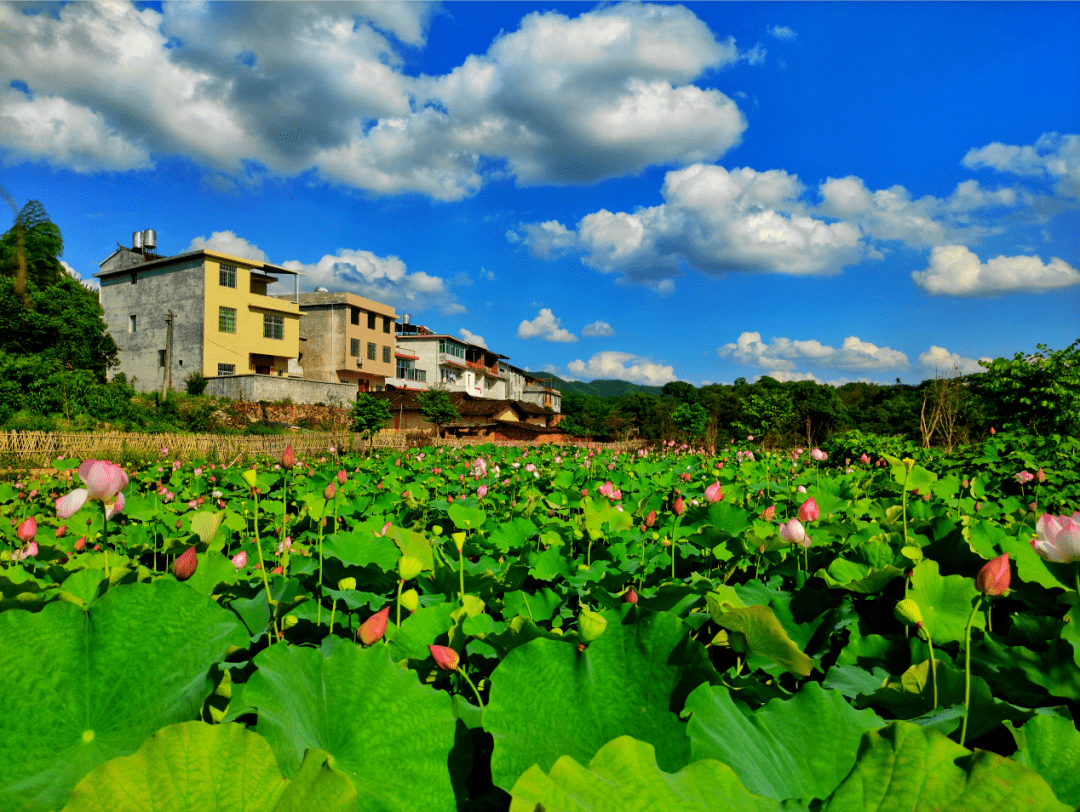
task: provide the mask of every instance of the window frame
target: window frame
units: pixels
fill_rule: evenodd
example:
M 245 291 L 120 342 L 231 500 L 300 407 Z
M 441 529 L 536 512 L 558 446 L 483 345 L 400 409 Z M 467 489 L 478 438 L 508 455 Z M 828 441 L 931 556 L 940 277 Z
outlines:
M 367 360 L 372 361 L 377 361 L 377 345 L 373 342 L 367 342 Z
M 129 314 L 128 332 L 133 333 L 137 332 L 137 314 Z
M 384 334 L 390 334 L 391 330 L 390 327 L 391 323 L 391 319 L 387 316 L 383 316 L 383 330 L 382 330 Z
M 360 326 L 360 308 L 350 306 L 350 321 L 352 325 Z
M 354 338 L 350 338 L 350 351 L 349 353 L 351 357 L 359 358 L 360 354 L 360 346 L 361 342 L 360 339 Z
M 226 377 L 235 376 L 236 372 L 236 364 L 231 364 L 217 363 L 217 373 L 218 377 Z
M 368 311 L 368 330 L 376 330 L 376 313 Z
M 279 314 L 264 313 L 263 326 L 263 339 L 284 340 L 284 316 Z
M 237 289 L 237 274 L 238 270 L 237 266 L 231 264 L 223 263 L 219 265 L 219 286 Z
M 237 309 L 224 306 L 219 306 L 218 323 L 218 331 L 223 333 L 236 335 L 237 327 L 236 321 L 237 315 Z

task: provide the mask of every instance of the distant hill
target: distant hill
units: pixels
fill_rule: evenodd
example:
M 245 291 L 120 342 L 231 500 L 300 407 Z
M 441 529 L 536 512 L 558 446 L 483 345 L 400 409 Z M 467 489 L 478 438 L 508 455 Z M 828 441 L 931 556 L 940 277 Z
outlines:
M 630 392 L 642 392 L 654 395 L 662 395 L 662 387 L 641 385 L 631 382 L 619 380 L 595 380 L 591 382 L 566 381 L 556 376 L 546 373 L 531 373 L 540 377 L 551 380 L 555 388 L 564 393 L 571 392 L 598 397 L 618 397 Z

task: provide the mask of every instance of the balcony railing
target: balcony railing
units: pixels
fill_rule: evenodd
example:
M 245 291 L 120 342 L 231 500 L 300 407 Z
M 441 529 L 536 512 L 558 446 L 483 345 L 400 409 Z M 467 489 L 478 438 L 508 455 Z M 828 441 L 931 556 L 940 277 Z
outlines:
M 498 368 L 497 364 L 490 367 L 485 366 L 481 361 L 467 361 L 466 366 L 470 369 L 480 372 L 491 377 L 501 378 L 503 377 Z
M 438 353 L 437 358 L 437 363 L 456 366 L 464 368 L 468 365 L 465 359 L 446 353 Z
M 396 377 L 405 380 L 417 382 L 426 382 L 426 370 L 420 369 L 414 369 L 398 368 L 396 371 Z

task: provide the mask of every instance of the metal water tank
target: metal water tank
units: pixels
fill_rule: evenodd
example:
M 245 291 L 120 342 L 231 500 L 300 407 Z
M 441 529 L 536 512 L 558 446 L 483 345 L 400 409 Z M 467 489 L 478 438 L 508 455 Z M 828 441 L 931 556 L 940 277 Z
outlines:
M 401 323 L 406 325 L 410 324 L 411 318 L 410 313 L 401 313 Z
M 132 246 L 133 250 L 140 250 L 143 245 L 143 231 L 134 231 L 132 237 Z
M 329 292 L 328 288 L 327 288 L 323 286 L 319 286 L 317 287 L 316 287 L 314 292 L 319 293 L 327 293 Z
M 152 249 L 156 248 L 156 231 L 152 229 L 147 229 L 143 231 L 142 239 L 144 248 L 148 249 Z

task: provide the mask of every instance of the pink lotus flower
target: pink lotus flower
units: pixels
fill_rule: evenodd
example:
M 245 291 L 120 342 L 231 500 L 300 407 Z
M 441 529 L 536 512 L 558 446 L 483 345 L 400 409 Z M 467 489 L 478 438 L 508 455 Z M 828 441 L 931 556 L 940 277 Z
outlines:
M 247 562 L 247 555 L 246 551 L 241 551 L 233 557 L 232 556 L 231 562 L 237 570 L 244 568 Z
M 870 462 L 870 459 L 866 453 L 864 453 L 860 456 L 859 460 L 860 462 L 865 464 Z
M 1010 570 L 1008 553 L 1004 553 L 984 565 L 980 570 L 975 579 L 977 590 L 983 594 L 991 597 L 1000 595 L 1009 589 L 1011 575 Z
M 129 482 L 128 476 L 121 466 L 106 461 L 86 460 L 79 466 L 78 473 L 86 487 L 74 490 L 54 502 L 59 519 L 71 518 L 87 501 L 99 500 L 104 503 L 107 520 L 124 509 L 125 501 L 121 491 Z
M 439 669 L 450 671 L 454 671 L 458 669 L 460 660 L 458 653 L 453 649 L 448 647 L 433 645 L 429 645 L 428 647 Z
M 797 519 L 791 519 L 787 523 L 780 525 L 779 534 L 784 541 L 805 547 L 809 547 L 809 540 L 806 534 L 803 524 Z
M 1015 479 L 1021 484 L 1025 484 L 1035 479 L 1035 475 L 1031 473 L 1026 470 L 1022 470 L 1014 475 Z
M 827 453 L 823 451 L 818 448 L 814 448 L 810 453 L 811 458 L 819 462 L 826 461 L 828 457 Z
M 36 541 L 31 541 L 25 550 L 17 551 L 13 554 L 13 560 L 24 560 L 30 557 L 36 557 L 40 551 Z
M 801 485 L 799 485 L 796 489 L 798 493 L 802 493 L 805 494 L 806 490 L 805 486 Z
M 1066 563 L 1080 560 L 1080 511 L 1076 511 L 1071 517 L 1043 514 L 1036 523 L 1037 537 L 1030 542 L 1032 548 L 1041 557 L 1051 562 Z
M 816 521 L 820 515 L 820 511 L 813 496 L 809 497 L 798 510 L 798 517 L 801 522 Z
M 477 494 L 478 498 L 483 499 L 487 495 L 488 491 L 488 487 L 482 483 L 477 490 Z
M 775 505 L 770 505 L 761 513 L 761 518 L 767 521 L 771 521 L 774 517 L 775 513 Z
M 33 541 L 37 528 L 36 519 L 33 517 L 29 517 L 19 524 L 16 531 L 17 538 L 24 543 Z
M 357 635 L 362 644 L 370 646 L 382 639 L 385 633 L 388 623 L 390 607 L 386 606 L 381 610 L 364 621 L 358 629 Z
M 715 503 L 721 501 L 724 497 L 722 492 L 720 483 L 717 481 L 707 487 L 704 494 L 705 498 L 708 503 Z

